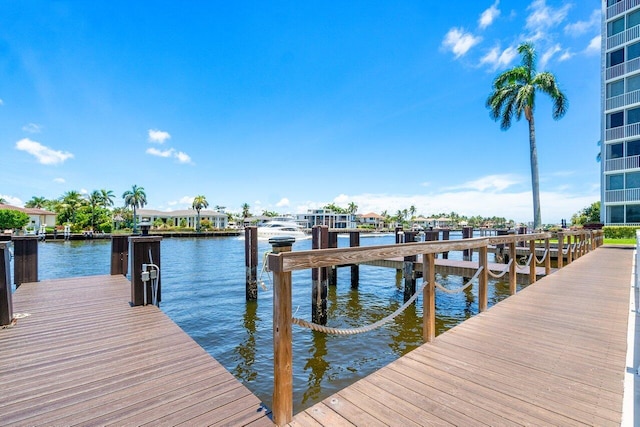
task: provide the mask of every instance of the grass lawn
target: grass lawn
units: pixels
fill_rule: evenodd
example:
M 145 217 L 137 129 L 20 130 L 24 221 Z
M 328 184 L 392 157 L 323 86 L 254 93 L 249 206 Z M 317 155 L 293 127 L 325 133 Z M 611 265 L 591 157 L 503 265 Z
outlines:
M 624 239 L 615 239 L 605 238 L 604 240 L 604 244 L 623 245 L 631 245 L 635 246 L 636 242 L 636 238 Z

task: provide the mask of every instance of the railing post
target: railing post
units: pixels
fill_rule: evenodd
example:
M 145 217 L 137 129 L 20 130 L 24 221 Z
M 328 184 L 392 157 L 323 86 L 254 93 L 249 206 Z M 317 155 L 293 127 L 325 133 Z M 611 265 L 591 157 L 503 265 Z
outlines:
M 38 281 L 38 236 L 12 236 L 12 240 L 14 248 L 14 281 L 17 287 L 24 283 Z
M 11 324 L 13 317 L 13 310 L 11 288 L 10 259 L 9 246 L 10 242 L 0 242 L 0 326 L 5 326 Z
M 509 244 L 509 254 L 511 258 L 509 265 L 509 286 L 510 294 L 515 296 L 517 289 L 517 274 L 516 269 L 517 265 L 516 246 L 516 242 L 512 240 Z
M 253 301 L 257 300 L 258 294 L 257 276 L 258 260 L 258 241 L 257 226 L 249 226 L 245 228 L 245 272 L 246 278 L 245 287 L 246 301 Z
M 530 256 L 531 256 L 530 260 L 529 269 L 529 283 L 531 284 L 535 283 L 536 279 L 536 269 L 537 265 L 536 248 L 536 243 L 534 239 L 530 239 L 529 242 Z
M 486 244 L 479 248 L 478 256 L 479 262 L 479 268 L 483 268 L 479 276 L 479 280 L 478 303 L 480 312 L 486 311 L 488 306 L 488 258 L 487 254 L 488 252 Z
M 272 410 L 274 423 L 279 426 L 290 423 L 293 416 L 293 385 L 292 362 L 292 288 L 291 271 L 282 272 L 273 270 L 273 333 L 274 367 L 274 381 Z M 285 252 L 290 252 L 294 239 L 286 237 L 276 237 L 269 240 L 274 254 Z
M 436 333 L 435 328 L 435 258 L 433 253 L 423 254 L 423 281 L 427 281 L 427 283 L 423 289 L 423 338 L 425 342 L 433 342 Z
M 557 234 L 557 238 L 558 242 L 557 247 L 557 264 L 559 270 L 563 267 L 564 259 L 564 235 L 560 230 Z
M 567 248 L 568 246 L 567 253 L 567 260 L 566 264 L 569 265 L 572 261 L 573 256 L 572 241 L 572 235 L 570 234 L 568 235 L 567 236 Z
M 547 238 L 545 238 L 545 274 L 546 275 L 548 276 L 551 272 L 551 259 L 550 244 L 550 240 L 547 236 Z
M 128 250 L 129 240 L 128 242 L 129 235 L 112 235 L 111 239 L 112 243 L 111 248 L 111 254 L 110 275 L 122 275 L 126 276 L 128 273 Z

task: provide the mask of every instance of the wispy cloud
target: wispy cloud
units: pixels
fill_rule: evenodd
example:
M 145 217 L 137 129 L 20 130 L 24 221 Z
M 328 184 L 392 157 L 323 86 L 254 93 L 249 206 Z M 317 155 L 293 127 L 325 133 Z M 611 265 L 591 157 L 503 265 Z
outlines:
M 453 53 L 456 59 L 466 54 L 472 47 L 480 42 L 483 38 L 475 36 L 469 32 L 465 32 L 464 29 L 458 28 L 453 28 L 446 34 L 442 44 L 443 48 Z
M 593 38 L 585 50 L 585 53 L 590 54 L 590 55 L 597 54 L 599 55 L 601 51 L 601 36 L 599 35 Z
M 545 69 L 547 65 L 554 55 L 562 50 L 561 46 L 558 44 L 556 44 L 552 46 L 545 50 L 540 58 L 539 65 L 540 69 Z
M 54 177 L 53 182 L 62 184 L 67 182 L 66 181 L 64 178 L 58 177 L 59 178 L 55 178 Z
M 280 207 L 288 207 L 290 204 L 290 202 L 288 198 L 283 198 L 275 204 L 277 205 L 275 206 Z
M 560 24 L 565 20 L 572 4 L 567 4 L 559 8 L 554 8 L 546 5 L 546 0 L 534 0 L 528 8 L 531 12 L 526 20 L 526 28 L 536 34 L 544 34 L 547 30 Z
M 452 191 L 453 190 L 473 190 L 486 192 L 487 191 L 503 191 L 510 187 L 522 183 L 522 178 L 512 175 L 488 175 L 474 180 L 463 183 L 459 185 L 446 188 L 446 190 Z
M 500 0 L 496 0 L 494 4 L 484 11 L 481 15 L 479 19 L 478 25 L 480 29 L 484 29 L 491 25 L 494 21 L 500 14 L 500 10 L 498 9 L 499 1 Z
M 34 123 L 30 123 L 22 127 L 22 130 L 26 132 L 33 133 L 40 133 L 42 128 L 41 125 L 39 125 Z
M 167 140 L 171 138 L 171 136 L 168 132 L 154 129 L 149 129 L 148 132 L 148 138 L 149 142 L 154 143 L 162 144 Z
M 480 59 L 480 65 L 489 65 L 493 71 L 498 69 L 503 68 L 507 66 L 512 63 L 513 59 L 517 56 L 517 49 L 511 46 L 501 51 L 500 46 L 495 46 Z
M 24 138 L 16 143 L 15 148 L 21 151 L 24 151 L 33 156 L 37 159 L 40 164 L 51 165 L 60 164 L 69 159 L 75 157 L 72 153 L 55 150 L 43 145 L 36 141 L 33 141 L 27 138 Z
M 181 151 L 177 151 L 173 148 L 169 148 L 165 150 L 161 150 L 154 147 L 151 147 L 146 150 L 146 153 L 156 157 L 169 158 L 173 157 L 177 159 L 179 163 L 183 163 L 186 164 L 191 163 L 191 157 L 187 154 Z
M 20 198 L 9 195 L 4 194 L 0 194 L 0 198 L 6 200 L 7 204 L 14 206 L 18 206 L 20 207 L 24 206 L 24 203 Z
M 3 99 L 0 98 L 0 106 L 4 105 L 4 103 Z
M 572 36 L 579 36 L 587 33 L 591 31 L 600 31 L 601 19 L 601 13 L 600 9 L 595 9 L 592 13 L 588 21 L 578 21 L 574 23 L 567 24 L 564 29 L 565 34 Z

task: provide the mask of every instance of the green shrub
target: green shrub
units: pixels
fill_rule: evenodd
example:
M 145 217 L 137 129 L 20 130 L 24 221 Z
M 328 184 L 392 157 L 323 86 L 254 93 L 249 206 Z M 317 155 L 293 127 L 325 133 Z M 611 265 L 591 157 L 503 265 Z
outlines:
M 631 239 L 635 238 L 636 234 L 636 230 L 640 228 L 640 227 L 626 226 L 603 226 L 604 234 L 604 238 L 615 239 Z

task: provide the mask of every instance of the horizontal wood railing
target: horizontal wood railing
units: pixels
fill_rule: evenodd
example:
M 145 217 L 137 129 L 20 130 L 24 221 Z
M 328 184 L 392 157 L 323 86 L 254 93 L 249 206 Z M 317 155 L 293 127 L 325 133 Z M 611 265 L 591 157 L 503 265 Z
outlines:
M 292 336 L 292 301 L 291 297 L 292 271 L 361 263 L 391 258 L 423 255 L 423 337 L 427 343 L 435 339 L 435 255 L 439 253 L 478 249 L 479 269 L 478 281 L 479 285 L 479 310 L 483 311 L 487 309 L 487 285 L 489 276 L 487 254 L 489 246 L 501 244 L 508 245 L 512 260 L 509 267 L 510 289 L 515 294 L 516 244 L 520 242 L 529 242 L 530 259 L 529 264 L 531 283 L 535 281 L 537 265 L 543 262 L 547 275 L 550 271 L 550 239 L 555 236 L 548 232 L 541 233 L 473 238 L 458 240 L 421 242 L 363 247 L 337 248 L 300 251 L 279 251 L 268 256 L 268 268 L 273 274 L 273 298 L 274 369 L 273 420 L 278 425 L 284 425 L 292 421 L 293 413 Z M 583 230 L 571 231 L 567 230 L 558 234 L 558 254 L 559 266 L 562 265 L 565 238 L 568 242 L 567 253 L 568 261 L 600 246 L 602 239 L 602 232 L 598 230 Z M 540 262 L 536 256 L 536 243 L 540 240 L 544 245 L 545 254 Z

